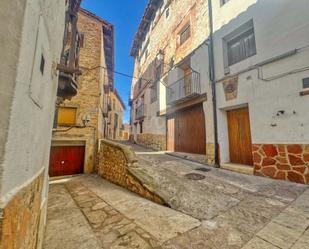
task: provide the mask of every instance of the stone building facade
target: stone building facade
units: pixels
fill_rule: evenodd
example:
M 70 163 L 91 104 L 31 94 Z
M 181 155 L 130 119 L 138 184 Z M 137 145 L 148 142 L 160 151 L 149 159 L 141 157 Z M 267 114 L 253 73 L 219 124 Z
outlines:
M 0 116 L 1 123 L 0 142 L 0 248 L 41 248 L 46 214 L 48 187 L 48 169 L 49 151 L 51 140 L 51 134 L 57 91 L 59 73 L 56 69 L 61 57 L 65 23 L 65 15 L 70 3 L 79 6 L 78 1 L 68 1 L 56 0 L 52 1 L 30 0 L 19 1 L 3 0 L 0 3 L 0 52 L 2 60 L 0 67 L 0 103 L 1 107 Z
M 132 136 L 137 143 L 159 150 L 171 150 L 197 153 L 206 155 L 206 145 L 213 148 L 214 136 L 212 130 L 213 116 L 212 106 L 211 91 L 208 74 L 209 65 L 207 60 L 208 50 L 207 40 L 209 36 L 208 2 L 199 0 L 194 1 L 190 0 L 178 1 L 171 0 L 149 1 L 140 25 L 134 39 L 131 54 L 135 59 L 134 78 L 132 82 L 131 93 L 131 114 Z M 192 144 L 187 147 L 185 142 L 190 130 L 196 130 L 196 138 L 190 140 Z M 179 119 L 188 119 L 187 127 L 176 128 Z M 189 111 L 193 108 L 199 113 L 197 120 L 190 119 Z M 207 157 L 210 163 L 214 163 L 212 151 L 208 149 Z M 205 58 L 205 63 L 200 64 L 201 58 Z M 205 132 L 207 126 L 209 131 Z
M 97 154 L 98 140 L 107 136 L 106 132 L 108 124 L 109 103 L 113 89 L 114 45 L 114 27 L 106 21 L 86 10 L 80 9 L 78 16 L 78 27 L 82 37 L 82 43 L 80 51 L 80 66 L 82 73 L 78 80 L 79 90 L 77 95 L 57 106 L 57 114 L 52 141 L 52 151 L 62 148 L 66 149 L 77 146 L 84 147 L 84 153 L 83 168 L 80 172 L 89 173 L 93 172 Z M 51 160 L 51 168 L 54 164 Z M 66 159 L 59 159 L 64 162 Z M 69 172 L 64 174 L 71 174 Z
M 118 92 L 115 88 L 114 91 L 111 92 L 110 97 L 110 106 L 111 110 L 109 113 L 107 129 L 107 137 L 108 139 L 117 140 L 121 140 L 122 138 L 122 133 L 124 129 L 123 124 L 123 114 L 125 109 L 125 105 Z
M 136 142 L 156 149 L 189 152 L 192 147 L 201 154 L 202 146 L 195 147 L 199 137 L 204 137 L 206 159 L 209 164 L 213 163 L 216 155 L 217 162 L 223 168 L 245 172 L 252 174 L 302 183 L 308 183 L 309 166 L 308 161 L 308 107 L 309 77 L 308 73 L 309 35 L 306 29 L 309 22 L 307 13 L 309 9 L 307 1 L 269 1 L 265 0 L 161 1 L 149 1 L 132 47 L 131 54 L 135 59 L 134 75 L 137 79 L 132 81 L 131 96 L 131 111 L 132 137 Z M 205 124 L 200 125 L 204 116 Z M 204 125 L 205 132 L 201 131 Z

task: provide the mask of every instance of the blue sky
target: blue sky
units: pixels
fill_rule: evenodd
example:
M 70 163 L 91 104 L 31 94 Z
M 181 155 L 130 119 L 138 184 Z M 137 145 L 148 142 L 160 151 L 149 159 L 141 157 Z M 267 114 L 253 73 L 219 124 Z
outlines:
M 129 54 L 133 39 L 148 0 L 82 0 L 82 7 L 101 17 L 114 25 L 115 29 L 115 70 L 126 74 L 132 75 L 133 73 L 134 60 Z M 124 122 L 129 122 L 129 107 L 127 106 L 130 91 L 131 79 L 115 74 L 115 85 L 127 107 L 124 117 Z

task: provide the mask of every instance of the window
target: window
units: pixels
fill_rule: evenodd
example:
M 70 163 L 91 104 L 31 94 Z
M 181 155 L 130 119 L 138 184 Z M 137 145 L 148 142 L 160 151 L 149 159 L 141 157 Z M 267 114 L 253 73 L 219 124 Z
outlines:
M 308 78 L 304 78 L 303 81 L 303 88 L 305 89 L 309 89 L 309 76 Z
M 113 99 L 113 110 L 115 111 L 116 106 L 115 101 L 115 99 Z
M 221 2 L 221 6 L 225 4 L 229 1 L 231 0 L 220 0 Z
M 158 83 L 157 82 L 153 84 L 155 85 L 153 87 L 152 86 L 150 90 L 152 91 L 150 91 L 151 103 L 152 103 L 156 101 L 157 101 L 157 94 L 158 90 L 157 92 L 158 87 Z
M 139 79 L 137 85 L 138 83 L 138 90 L 140 90 L 142 86 L 142 79 Z
M 41 56 L 40 67 L 40 71 L 42 75 L 44 74 L 45 60 L 43 54 Z
M 142 63 L 146 60 L 147 56 L 148 58 L 149 50 L 149 38 L 147 41 L 143 43 L 140 55 L 141 64 Z
M 253 22 L 251 19 L 251 21 L 247 23 L 238 29 L 233 32 L 226 38 L 224 38 L 224 43 L 226 47 L 225 52 L 226 50 L 226 56 L 225 56 L 227 60 L 226 66 L 230 66 L 239 62 L 256 54 L 256 46 L 254 30 L 253 26 Z
M 183 70 L 184 74 L 184 92 L 186 96 L 192 93 L 192 75 L 191 68 L 188 66 Z
M 144 133 L 143 132 L 143 123 L 142 120 L 139 124 L 140 130 L 140 134 Z
M 119 114 L 115 113 L 114 118 L 114 128 L 117 128 L 118 126 L 118 115 Z
M 180 45 L 184 43 L 186 41 L 187 41 L 191 34 L 190 28 L 190 24 L 186 25 L 184 29 L 180 32 L 179 39 Z
M 85 37 L 84 33 L 80 33 L 80 48 L 83 48 L 84 47 L 84 43 Z
M 76 120 L 77 108 L 73 107 L 59 107 L 58 110 L 57 124 L 61 126 L 71 126 L 76 124 Z
M 165 12 L 165 16 L 167 20 L 170 14 L 170 9 L 168 7 Z
M 163 69 L 163 65 L 161 62 L 155 69 L 155 81 L 159 81 L 161 77 Z

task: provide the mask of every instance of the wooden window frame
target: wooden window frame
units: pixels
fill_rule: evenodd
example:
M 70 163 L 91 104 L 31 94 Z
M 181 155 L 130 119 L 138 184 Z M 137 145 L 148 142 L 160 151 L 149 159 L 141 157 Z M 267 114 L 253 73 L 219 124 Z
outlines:
M 80 38 L 80 48 L 84 48 L 85 42 L 85 34 L 83 33 L 81 33 L 79 34 Z
M 170 15 L 170 9 L 168 6 L 165 11 L 165 18 L 168 19 L 169 19 Z
M 45 59 L 43 54 L 41 54 L 40 67 L 40 71 L 42 75 L 44 74 L 45 64 Z
M 229 41 L 227 41 L 228 64 L 228 66 L 230 66 L 242 61 L 255 55 L 256 55 L 256 46 L 254 30 L 253 28 L 251 29 L 246 31 L 233 39 Z M 237 44 L 237 43 L 240 44 L 240 55 L 238 59 L 233 59 L 232 52 L 232 45 Z M 252 51 L 248 50 L 246 47 L 245 43 L 245 39 L 250 38 L 248 37 L 253 36 L 253 40 L 252 47 L 253 45 Z
M 257 50 L 255 33 L 253 21 L 252 19 L 247 22 L 236 29 L 222 39 L 223 40 L 223 44 L 224 66 L 226 72 L 229 72 L 229 67 L 240 62 L 245 60 L 257 54 Z M 232 60 L 232 50 L 231 52 L 232 45 L 236 44 L 239 43 L 239 58 L 237 59 Z M 247 39 L 251 36 L 253 36 L 253 41 L 251 49 L 251 52 L 249 48 L 248 47 L 248 43 L 246 43 L 246 39 Z

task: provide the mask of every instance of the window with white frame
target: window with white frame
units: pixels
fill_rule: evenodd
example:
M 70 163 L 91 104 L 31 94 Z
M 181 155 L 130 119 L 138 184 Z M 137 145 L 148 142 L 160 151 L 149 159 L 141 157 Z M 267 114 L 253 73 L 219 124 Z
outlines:
M 225 67 L 227 67 L 237 63 L 250 57 L 256 54 L 256 46 L 254 29 L 252 19 L 250 21 L 243 25 L 239 28 L 231 33 L 223 39 L 224 51 L 224 57 Z

